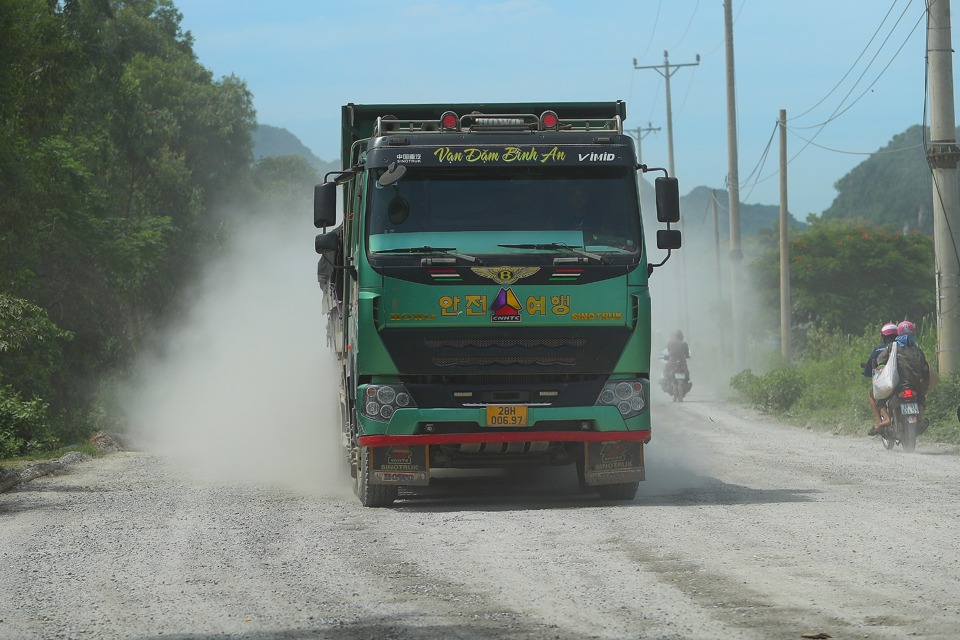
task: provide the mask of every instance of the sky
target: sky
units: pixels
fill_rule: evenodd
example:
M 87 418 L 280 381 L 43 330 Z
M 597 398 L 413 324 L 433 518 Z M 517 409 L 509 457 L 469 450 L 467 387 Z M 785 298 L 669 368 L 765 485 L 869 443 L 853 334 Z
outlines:
M 624 128 L 639 137 L 643 163 L 669 169 L 668 121 L 672 121 L 674 170 L 683 195 L 700 186 L 725 189 L 729 169 L 727 71 L 723 0 L 607 0 L 600 2 L 549 0 L 354 2 L 310 0 L 173 0 L 183 15 L 182 28 L 192 34 L 198 60 L 218 79 L 232 74 L 247 82 L 260 123 L 289 130 L 323 161 L 338 160 L 340 108 L 343 104 L 625 101 L 628 109 Z M 732 0 L 738 174 L 742 203 L 780 205 L 778 117 L 786 109 L 788 210 L 798 221 L 828 208 L 836 196 L 835 182 L 909 127 L 929 121 L 925 116 L 925 29 L 924 0 Z M 664 72 L 665 51 L 669 56 L 672 118 L 668 118 Z

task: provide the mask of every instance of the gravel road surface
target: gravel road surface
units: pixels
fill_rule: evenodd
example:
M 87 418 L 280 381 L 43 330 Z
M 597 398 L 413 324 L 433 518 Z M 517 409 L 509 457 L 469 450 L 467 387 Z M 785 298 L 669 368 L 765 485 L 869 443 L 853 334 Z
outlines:
M 826 634 L 834 638 L 960 638 L 960 458 L 952 451 L 920 444 L 915 454 L 884 450 L 876 439 L 834 436 L 778 425 L 755 413 L 695 393 L 681 405 L 654 397 L 655 438 L 647 449 L 648 480 L 632 503 L 605 502 L 578 491 L 573 470 L 443 477 L 421 493 L 405 494 L 393 509 L 364 509 L 345 491 L 219 479 L 198 473 L 196 463 L 148 452 L 122 452 L 72 465 L 67 473 L 22 484 L 0 498 L 0 638 L 244 638 L 453 639 L 796 638 Z

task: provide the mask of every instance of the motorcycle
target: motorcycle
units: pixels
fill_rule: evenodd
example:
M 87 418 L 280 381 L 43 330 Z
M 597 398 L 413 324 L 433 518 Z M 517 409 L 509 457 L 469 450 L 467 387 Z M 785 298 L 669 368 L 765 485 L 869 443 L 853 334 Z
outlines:
M 685 396 L 692 387 L 692 383 L 689 379 L 689 370 L 685 359 L 678 359 L 669 363 L 665 369 L 661 385 L 664 391 L 670 395 L 675 402 L 682 402 Z
M 887 401 L 887 407 L 891 420 L 890 424 L 878 429 L 885 448 L 889 450 L 900 444 L 906 452 L 914 452 L 916 445 L 917 439 L 927 428 L 929 420 L 923 418 L 919 395 L 912 387 L 905 385 L 900 385 Z

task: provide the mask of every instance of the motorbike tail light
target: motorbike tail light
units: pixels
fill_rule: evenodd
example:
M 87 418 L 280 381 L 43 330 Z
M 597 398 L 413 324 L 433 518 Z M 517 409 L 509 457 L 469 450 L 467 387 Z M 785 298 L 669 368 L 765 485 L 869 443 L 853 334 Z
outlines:
M 913 390 L 908 388 L 901 392 L 900 397 L 904 399 L 912 399 L 916 396 Z

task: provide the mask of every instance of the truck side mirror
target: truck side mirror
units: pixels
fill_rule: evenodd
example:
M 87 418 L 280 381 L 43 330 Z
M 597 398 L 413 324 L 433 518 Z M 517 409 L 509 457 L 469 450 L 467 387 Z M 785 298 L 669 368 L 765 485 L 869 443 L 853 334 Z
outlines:
M 336 252 L 339 247 L 340 240 L 339 237 L 339 228 L 338 228 L 325 233 L 317 234 L 315 241 L 315 253 L 322 254 L 329 252 Z
M 332 226 L 336 223 L 336 182 L 327 182 L 315 186 L 314 201 L 314 223 L 316 228 L 322 228 Z
M 315 251 L 322 256 L 318 262 L 318 280 L 325 288 L 330 281 L 337 266 L 337 258 L 341 240 L 340 231 L 339 227 L 325 233 L 317 234 L 315 241 Z
M 655 186 L 657 217 L 658 221 L 664 223 L 675 223 L 680 221 L 680 204 L 678 180 L 672 177 L 657 177 L 655 181 Z
M 657 230 L 657 245 L 658 249 L 663 249 L 672 250 L 681 248 L 681 231 L 674 229 L 669 229 L 665 230 Z

